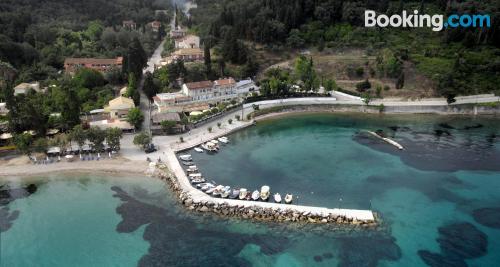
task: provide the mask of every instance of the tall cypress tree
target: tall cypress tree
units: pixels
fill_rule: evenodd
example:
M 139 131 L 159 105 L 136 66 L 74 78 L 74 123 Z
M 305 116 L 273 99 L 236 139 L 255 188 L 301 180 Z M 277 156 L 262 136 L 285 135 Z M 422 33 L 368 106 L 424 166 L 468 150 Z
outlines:
M 147 55 L 142 46 L 138 38 L 136 37 L 135 37 L 129 46 L 128 51 L 126 63 L 127 63 L 127 72 L 130 73 L 130 72 L 134 73 L 135 77 L 141 77 L 142 75 L 142 70 L 146 65 L 147 67 Z
M 211 64 L 211 60 L 210 47 L 208 43 L 206 43 L 204 47 L 204 61 L 206 68 L 206 73 L 208 79 L 211 75 L 212 71 Z

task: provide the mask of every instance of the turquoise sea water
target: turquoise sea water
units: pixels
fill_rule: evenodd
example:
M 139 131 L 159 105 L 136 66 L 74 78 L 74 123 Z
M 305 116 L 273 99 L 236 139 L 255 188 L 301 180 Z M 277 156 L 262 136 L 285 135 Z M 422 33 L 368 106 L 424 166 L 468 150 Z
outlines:
M 291 266 L 497 266 L 500 258 L 500 120 L 485 118 L 426 116 L 391 116 L 336 114 L 301 115 L 270 120 L 230 136 L 231 143 L 222 147 L 221 152 L 212 155 L 191 153 L 204 175 L 220 183 L 254 190 L 267 183 L 273 192 L 293 193 L 301 204 L 333 207 L 375 209 L 384 220 L 380 229 L 362 230 L 340 227 L 334 230 L 316 226 L 268 224 L 204 216 L 187 212 L 177 205 L 161 181 L 144 177 L 105 177 L 101 175 L 68 174 L 22 180 L 11 178 L 2 180 L 0 211 L 0 266 Z M 407 150 L 400 151 L 365 134 L 364 130 L 378 131 L 400 142 Z M 36 189 L 25 187 L 31 183 L 36 184 Z M 10 197 L 5 197 L 5 192 L 11 192 Z

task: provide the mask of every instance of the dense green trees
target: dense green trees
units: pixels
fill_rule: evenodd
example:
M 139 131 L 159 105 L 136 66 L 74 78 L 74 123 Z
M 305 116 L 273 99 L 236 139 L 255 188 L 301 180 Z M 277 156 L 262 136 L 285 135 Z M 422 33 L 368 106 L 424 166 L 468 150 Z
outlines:
M 109 147 L 111 151 L 119 151 L 120 149 L 120 140 L 122 136 L 122 130 L 118 128 L 108 128 L 106 131 L 105 138 L 106 142 Z
M 142 132 L 134 136 L 133 143 L 135 145 L 143 149 L 147 146 L 146 145 L 150 144 L 152 140 L 152 137 L 148 134 L 144 132 Z
M 132 109 L 128 112 L 127 119 L 128 122 L 136 128 L 134 129 L 140 129 L 141 127 L 142 122 L 144 121 L 144 117 L 140 109 L 136 107 Z
M 176 125 L 176 122 L 174 121 L 168 121 L 166 120 L 161 122 L 161 127 L 164 133 L 170 134 L 173 133 L 173 130 Z
M 151 101 L 154 95 L 155 96 L 159 91 L 159 87 L 156 83 L 154 79 L 152 74 L 149 72 L 147 72 L 145 76 L 143 88 L 143 90 L 145 94 L 148 98 Z
M 125 60 L 125 64 L 123 66 L 125 73 L 133 73 L 137 77 L 142 77 L 142 71 L 145 66 L 147 66 L 147 55 L 142 46 L 138 38 L 136 36 L 129 45 Z
M 247 1 L 243 0 L 221 1 L 197 0 L 198 10 L 192 10 L 193 22 L 203 36 L 212 36 L 220 40 L 220 46 L 224 47 L 225 59 L 228 63 L 237 42 L 243 40 L 261 43 L 266 47 L 276 50 L 283 48 L 308 48 L 315 45 L 320 51 L 324 49 L 362 48 L 369 54 L 377 56 L 376 68 L 370 71 L 370 75 L 385 79 L 390 78 L 399 88 L 404 87 L 404 67 L 415 65 L 419 73 L 434 81 L 436 91 L 445 96 L 449 93 L 462 94 L 471 94 L 483 92 L 500 92 L 495 84 L 500 83 L 498 72 L 498 63 L 500 55 L 500 13 L 495 2 L 471 0 L 459 1 L 443 1 L 439 0 L 425 1 L 353 1 L 330 0 L 319 1 L 303 0 L 263 0 Z M 425 9 L 427 13 L 446 14 L 489 14 L 491 18 L 491 28 L 447 28 L 440 32 L 434 32 L 430 29 L 364 28 L 363 18 L 365 9 L 372 9 L 385 14 L 399 13 L 403 10 Z M 461 55 L 462 63 L 459 69 L 453 66 L 456 56 Z M 214 21 L 212 14 L 219 14 Z M 459 75 L 463 82 L 458 80 Z

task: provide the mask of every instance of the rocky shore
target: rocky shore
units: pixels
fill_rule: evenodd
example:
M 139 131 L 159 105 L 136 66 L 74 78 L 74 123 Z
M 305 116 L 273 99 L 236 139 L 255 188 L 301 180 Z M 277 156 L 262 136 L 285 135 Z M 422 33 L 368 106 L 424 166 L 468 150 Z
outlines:
M 363 227 L 377 227 L 377 217 L 374 213 L 374 220 L 360 220 L 345 215 L 330 213 L 331 214 L 320 213 L 316 213 L 308 211 L 302 212 L 289 207 L 279 208 L 275 207 L 269 208 L 259 206 L 256 202 L 247 201 L 243 204 L 244 201 L 220 199 L 209 197 L 199 200 L 195 198 L 188 192 L 184 191 L 180 185 L 176 176 L 170 171 L 166 165 L 161 165 L 156 168 L 154 175 L 167 183 L 176 196 L 179 202 L 189 210 L 202 213 L 211 213 L 223 217 L 230 217 L 260 221 L 284 222 L 288 222 L 312 224 L 342 224 Z

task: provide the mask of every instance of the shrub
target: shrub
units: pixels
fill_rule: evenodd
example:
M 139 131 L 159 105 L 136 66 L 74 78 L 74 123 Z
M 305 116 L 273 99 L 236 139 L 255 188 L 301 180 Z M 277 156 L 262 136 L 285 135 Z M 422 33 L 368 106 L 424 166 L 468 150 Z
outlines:
M 241 117 L 240 115 L 235 115 L 236 120 L 239 121 L 240 121 Z
M 365 81 L 361 82 L 356 84 L 356 87 L 357 91 L 362 92 L 363 92 L 371 88 L 371 85 L 367 78 Z
M 356 75 L 360 77 L 363 76 L 364 72 L 364 68 L 362 67 L 357 67 L 355 71 Z
M 183 143 L 184 141 L 183 137 L 181 137 L 183 136 L 179 137 L 180 142 Z
M 229 119 L 228 122 L 230 124 L 232 124 L 233 120 L 231 119 Z
M 210 134 L 212 131 L 212 127 L 208 127 L 208 129 L 207 129 Z
M 217 124 L 218 129 L 219 128 L 221 128 L 221 123 L 219 121 Z

